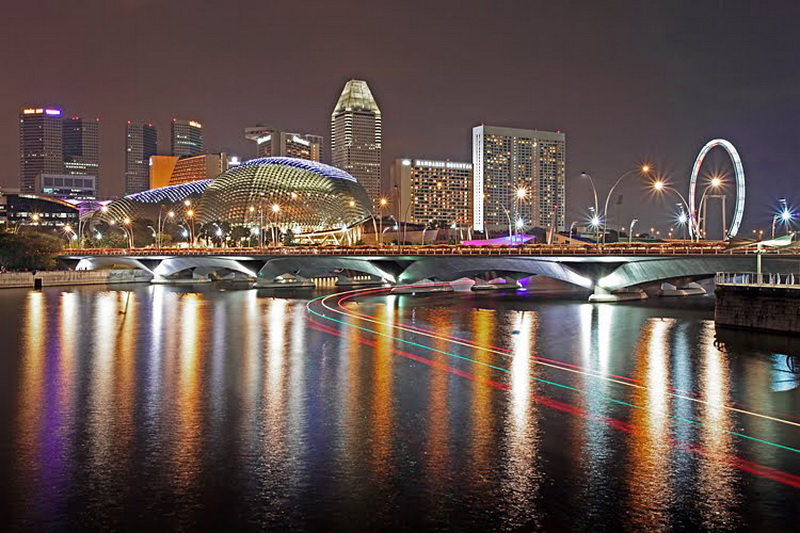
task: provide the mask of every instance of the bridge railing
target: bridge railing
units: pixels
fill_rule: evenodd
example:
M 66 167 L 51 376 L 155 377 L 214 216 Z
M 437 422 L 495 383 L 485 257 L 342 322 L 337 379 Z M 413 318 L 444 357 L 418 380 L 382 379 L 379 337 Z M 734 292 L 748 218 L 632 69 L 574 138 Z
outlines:
M 734 273 L 724 272 L 720 272 L 715 275 L 715 284 L 725 286 L 762 287 L 775 287 L 800 288 L 800 273 L 796 274 L 792 273 L 785 274 L 773 273 L 739 272 Z
M 240 248 L 160 248 L 110 249 L 74 249 L 63 252 L 63 256 L 96 256 L 100 257 L 119 256 L 155 257 L 160 256 L 249 256 L 258 255 L 281 256 L 402 256 L 409 255 L 424 256 L 625 256 L 728 255 L 743 255 L 756 254 L 755 250 L 743 249 L 728 250 L 722 245 L 703 246 L 699 245 L 581 245 L 527 245 L 512 247 L 502 246 L 412 245 L 387 245 L 383 246 L 287 246 Z

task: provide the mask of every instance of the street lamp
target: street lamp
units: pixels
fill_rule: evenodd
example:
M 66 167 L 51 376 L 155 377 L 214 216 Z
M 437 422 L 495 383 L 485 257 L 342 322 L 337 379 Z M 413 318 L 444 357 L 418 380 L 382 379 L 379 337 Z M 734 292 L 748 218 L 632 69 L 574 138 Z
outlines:
M 272 244 L 277 246 L 277 236 L 278 232 L 277 227 L 277 217 L 281 210 L 281 208 L 279 204 L 276 203 L 271 205 L 270 210 L 271 208 L 272 215 L 270 216 Z
M 189 228 L 189 234 L 190 246 L 193 247 L 195 246 L 195 240 L 194 231 L 195 231 L 193 218 L 195 213 L 193 209 L 186 209 L 185 216 L 186 221 Z M 187 199 L 184 205 L 190 206 L 191 204 Z
M 163 209 L 165 209 L 165 206 L 161 206 L 159 210 L 158 227 L 157 233 L 156 246 L 160 249 L 163 245 L 163 237 L 162 239 L 163 231 L 163 226 L 162 217 Z M 173 219 L 175 215 L 174 210 L 169 210 L 167 213 L 167 218 Z
M 379 243 L 382 247 L 383 243 L 383 210 L 388 204 L 388 199 L 384 197 L 379 199 L 379 227 L 380 225 L 379 232 L 380 232 L 379 237 Z
M 621 181 L 626 177 L 637 172 L 646 175 L 652 170 L 649 164 L 645 164 L 637 168 L 633 169 L 626 172 L 619 177 L 610 189 L 605 201 L 602 216 L 602 223 L 603 227 L 602 242 L 605 243 L 606 238 L 608 214 L 608 204 L 614 191 Z
M 126 216 L 123 220 L 123 224 L 128 227 L 127 228 L 127 232 L 128 236 L 129 246 L 131 249 L 134 248 L 134 239 L 132 230 L 131 225 L 132 222 L 130 218 Z
M 591 222 L 593 227 L 595 228 L 595 242 L 599 241 L 597 233 L 600 225 L 600 220 L 598 210 L 599 209 L 597 191 L 592 176 L 586 172 L 582 172 L 581 177 L 587 178 L 590 184 L 593 193 L 594 201 L 594 215 Z
M 682 205 L 686 207 L 687 212 L 691 212 L 688 203 L 682 194 L 676 189 L 666 184 L 666 182 L 662 179 L 657 179 L 652 181 L 651 185 L 653 189 L 656 193 L 660 193 L 665 191 L 669 191 L 674 193 L 680 198 Z M 691 216 L 689 216 L 687 221 L 690 222 L 689 228 L 689 232 L 690 238 L 692 238 L 693 230 L 698 230 L 699 228 L 693 228 L 691 224 Z
M 785 225 L 788 233 L 789 224 L 794 215 L 788 208 L 784 206 L 783 210 L 777 214 L 773 216 L 772 229 L 772 239 L 776 238 L 775 237 L 775 229 L 776 223 L 779 219 Z
M 525 225 L 520 214 L 520 204 L 527 196 L 527 189 L 523 187 L 518 187 L 515 191 L 515 215 L 517 219 L 515 226 L 515 237 L 519 235 L 519 230 Z
M 68 236 L 68 240 L 75 240 L 77 239 L 77 235 L 72 228 L 71 225 L 68 224 L 63 227 L 64 234 Z
M 713 176 L 709 181 L 702 194 L 698 203 L 698 216 L 694 217 L 697 232 L 695 233 L 700 234 L 699 228 L 701 219 L 702 219 L 703 229 L 702 234 L 706 235 L 706 213 L 707 193 L 712 189 L 719 189 L 724 183 L 723 179 L 719 176 Z M 726 231 L 725 224 L 726 226 L 724 208 L 725 208 L 724 197 L 723 198 L 723 231 Z

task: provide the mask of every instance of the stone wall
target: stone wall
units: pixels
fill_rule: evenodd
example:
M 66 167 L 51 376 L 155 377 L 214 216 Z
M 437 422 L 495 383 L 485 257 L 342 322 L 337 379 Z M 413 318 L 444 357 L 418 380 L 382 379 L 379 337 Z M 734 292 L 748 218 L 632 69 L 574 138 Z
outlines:
M 774 287 L 743 287 L 719 286 L 716 291 L 715 323 L 720 326 L 800 335 L 800 290 Z
M 0 273 L 0 288 L 33 288 L 37 286 L 36 279 L 43 287 L 52 286 L 59 286 L 103 284 L 149 282 L 152 276 L 140 270 L 132 269 L 118 269 L 114 270 L 76 271 L 67 270 L 63 271 L 41 271 L 34 274 L 30 272 L 12 272 Z

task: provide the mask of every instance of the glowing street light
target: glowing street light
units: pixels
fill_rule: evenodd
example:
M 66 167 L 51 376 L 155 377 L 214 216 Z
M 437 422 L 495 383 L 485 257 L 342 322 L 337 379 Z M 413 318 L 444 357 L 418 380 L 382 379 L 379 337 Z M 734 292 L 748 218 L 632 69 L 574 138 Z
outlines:
M 684 214 L 690 212 L 689 204 L 681 193 L 676 189 L 668 185 L 665 180 L 659 178 L 651 181 L 651 187 L 656 193 L 660 193 L 668 191 L 675 193 L 681 201 L 681 215 L 685 218 L 686 222 L 681 223 L 689 223 L 689 235 L 691 239 L 694 231 L 696 235 L 698 228 L 693 227 L 692 221 L 691 217 Z M 682 211 L 685 206 L 686 212 Z
M 515 194 L 518 199 L 523 199 L 527 197 L 527 191 L 524 187 L 520 187 L 516 189 Z
M 602 217 L 603 226 L 602 241 L 604 244 L 605 242 L 607 230 L 608 210 L 608 205 L 611 197 L 614 191 L 621 181 L 626 177 L 637 172 L 641 174 L 646 175 L 651 172 L 652 168 L 649 164 L 644 164 L 639 167 L 631 170 L 621 175 L 610 189 L 605 202 Z
M 385 197 L 381 197 L 379 200 L 379 244 L 383 246 L 383 208 L 388 205 L 388 199 Z M 373 221 L 374 224 L 374 218 Z

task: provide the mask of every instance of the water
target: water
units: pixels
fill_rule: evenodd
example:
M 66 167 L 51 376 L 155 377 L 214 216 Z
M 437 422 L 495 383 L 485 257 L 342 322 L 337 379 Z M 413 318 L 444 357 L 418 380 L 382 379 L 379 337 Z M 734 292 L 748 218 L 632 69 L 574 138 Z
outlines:
M 712 321 L 713 299 L 701 298 L 618 305 L 591 305 L 578 300 L 528 295 L 357 296 L 341 302 L 303 297 L 280 298 L 255 290 L 219 290 L 211 286 L 186 288 L 142 285 L 113 289 L 94 287 L 0 292 L 3 346 L 0 357 L 0 515 L 4 529 L 176 528 L 181 529 L 444 529 L 475 530 L 649 528 L 659 529 L 794 528 L 800 503 L 800 407 L 795 341 L 774 336 L 731 334 L 718 338 Z

